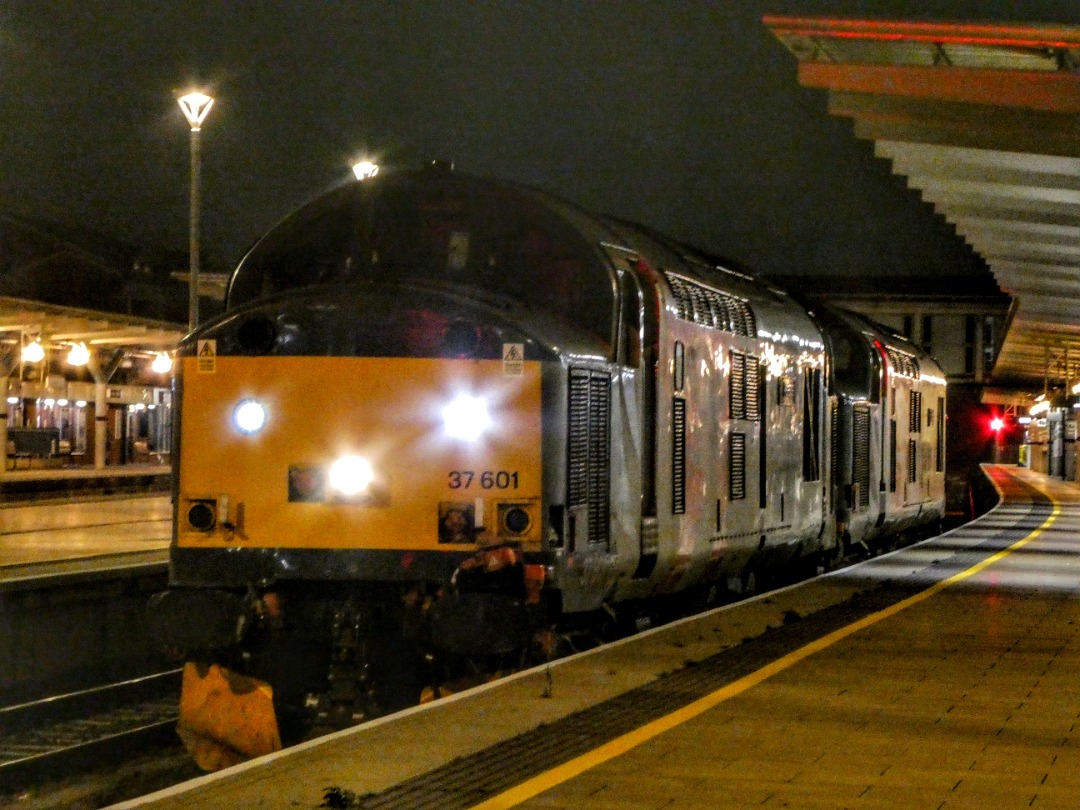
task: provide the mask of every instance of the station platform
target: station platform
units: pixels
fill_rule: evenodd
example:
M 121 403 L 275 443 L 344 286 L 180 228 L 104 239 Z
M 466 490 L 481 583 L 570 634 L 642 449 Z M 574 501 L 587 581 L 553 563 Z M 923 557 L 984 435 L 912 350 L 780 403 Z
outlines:
M 77 466 L 19 469 L 7 469 L 0 471 L 0 505 L 31 500 L 54 500 L 117 494 L 133 494 L 150 492 L 167 493 L 171 490 L 172 470 L 168 463 L 133 463 L 106 467 L 99 469 L 88 466 Z
M 632 638 L 240 765 L 116 807 L 165 809 L 205 807 L 478 808 L 1074 808 L 1080 806 L 1080 488 L 1014 467 L 994 466 L 986 469 L 1003 494 L 1003 503 L 976 521 L 938 537 L 809 581 L 642 633 Z
M 81 572 L 124 565 L 165 565 L 171 536 L 172 518 L 171 496 L 167 494 L 146 493 L 116 497 L 88 496 L 62 501 L 20 501 L 0 504 L 0 585 L 14 581 Z

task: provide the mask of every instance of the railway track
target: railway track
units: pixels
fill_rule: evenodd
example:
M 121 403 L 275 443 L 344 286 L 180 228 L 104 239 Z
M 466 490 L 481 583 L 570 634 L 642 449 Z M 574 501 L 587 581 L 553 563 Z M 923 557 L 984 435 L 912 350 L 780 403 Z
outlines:
M 143 754 L 157 747 L 175 746 L 177 742 L 175 731 L 181 671 L 177 669 L 113 684 L 0 708 L 0 783 L 7 794 L 52 781 L 61 780 L 91 769 L 95 771 L 118 767 L 135 754 Z

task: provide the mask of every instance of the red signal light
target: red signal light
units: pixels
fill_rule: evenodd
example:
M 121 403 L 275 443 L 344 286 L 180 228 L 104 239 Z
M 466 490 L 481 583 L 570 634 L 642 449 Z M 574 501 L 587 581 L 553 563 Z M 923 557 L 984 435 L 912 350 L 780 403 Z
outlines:
M 998 433 L 1004 428 L 1005 424 L 1004 420 L 1000 417 L 993 417 L 990 422 L 990 428 L 994 433 Z

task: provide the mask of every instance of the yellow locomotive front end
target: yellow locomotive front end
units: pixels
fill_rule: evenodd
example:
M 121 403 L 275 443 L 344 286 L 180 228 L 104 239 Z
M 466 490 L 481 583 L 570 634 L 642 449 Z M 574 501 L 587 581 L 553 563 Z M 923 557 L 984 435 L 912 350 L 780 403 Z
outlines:
M 510 556 L 495 554 L 489 559 L 523 572 L 524 552 L 539 550 L 541 535 L 541 362 L 520 360 L 521 346 L 507 345 L 504 360 L 367 357 L 230 356 L 219 354 L 215 339 L 202 339 L 197 353 L 182 360 L 180 441 L 173 562 L 173 582 L 233 595 L 237 649 L 230 653 L 208 641 L 187 650 L 179 730 L 198 763 L 208 770 L 278 749 L 282 744 L 281 711 L 303 702 L 332 728 L 421 698 L 412 677 L 393 687 L 413 691 L 402 699 L 386 696 L 384 684 L 365 683 L 371 649 L 386 641 L 397 654 L 421 658 L 418 639 L 401 628 L 420 621 L 462 565 L 487 549 L 510 550 Z M 316 695 L 312 683 L 335 680 L 334 668 L 343 661 L 353 691 L 345 696 Z M 191 621 L 228 624 L 227 609 L 194 607 Z M 274 679 L 282 670 L 304 673 L 284 678 L 306 684 L 282 696 Z M 318 612 L 322 620 L 312 620 L 312 586 L 322 588 Z M 320 654 L 311 666 L 309 645 L 316 639 Z M 296 724 L 307 734 L 313 721 L 306 719 Z
M 540 541 L 540 364 L 534 361 L 364 357 L 218 357 L 213 340 L 202 340 L 198 355 L 184 360 L 176 546 L 180 549 L 234 551 L 257 549 L 364 551 L 348 565 L 319 566 L 319 578 L 333 577 L 336 569 L 349 577 L 381 579 L 412 576 L 409 570 L 452 571 L 451 554 L 510 540 L 537 549 Z M 317 562 L 294 557 L 301 570 Z M 357 571 L 367 556 L 371 571 Z M 284 569 L 273 576 L 295 576 Z
M 426 690 L 444 695 L 472 676 L 520 666 L 562 608 L 552 560 L 587 505 L 581 497 L 567 507 L 568 480 L 582 492 L 606 479 L 594 470 L 608 454 L 601 429 L 569 431 L 567 412 L 576 408 L 567 391 L 567 363 L 605 363 L 611 350 L 615 290 L 610 265 L 574 211 L 525 189 L 464 176 L 436 165 L 334 190 L 292 214 L 256 244 L 232 274 L 225 313 L 184 339 L 176 385 L 175 516 L 169 590 L 155 598 L 150 614 L 161 642 L 186 660 L 180 727 L 197 761 L 210 769 L 417 703 Z M 598 538 L 607 512 L 593 508 Z

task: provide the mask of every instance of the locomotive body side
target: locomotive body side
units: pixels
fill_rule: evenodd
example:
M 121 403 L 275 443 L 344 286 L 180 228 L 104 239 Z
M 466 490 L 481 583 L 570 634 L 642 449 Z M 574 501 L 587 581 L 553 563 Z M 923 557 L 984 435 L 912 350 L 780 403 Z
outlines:
M 944 515 L 944 377 L 934 360 L 900 336 L 853 313 L 818 304 L 815 315 L 823 325 L 833 362 L 830 385 L 837 402 L 832 420 L 837 444 L 835 499 L 838 532 L 848 544 L 868 550 L 886 545 L 911 530 L 923 533 L 937 527 Z
M 643 407 L 644 453 L 639 565 L 632 576 L 620 580 L 613 602 L 733 586 L 737 591 L 771 570 L 802 558 L 811 561 L 836 544 L 827 512 L 829 438 L 826 425 L 825 354 L 820 332 L 801 307 L 783 293 L 746 276 L 723 269 L 692 250 L 632 224 L 608 220 L 641 291 L 644 350 L 638 377 L 651 403 Z

